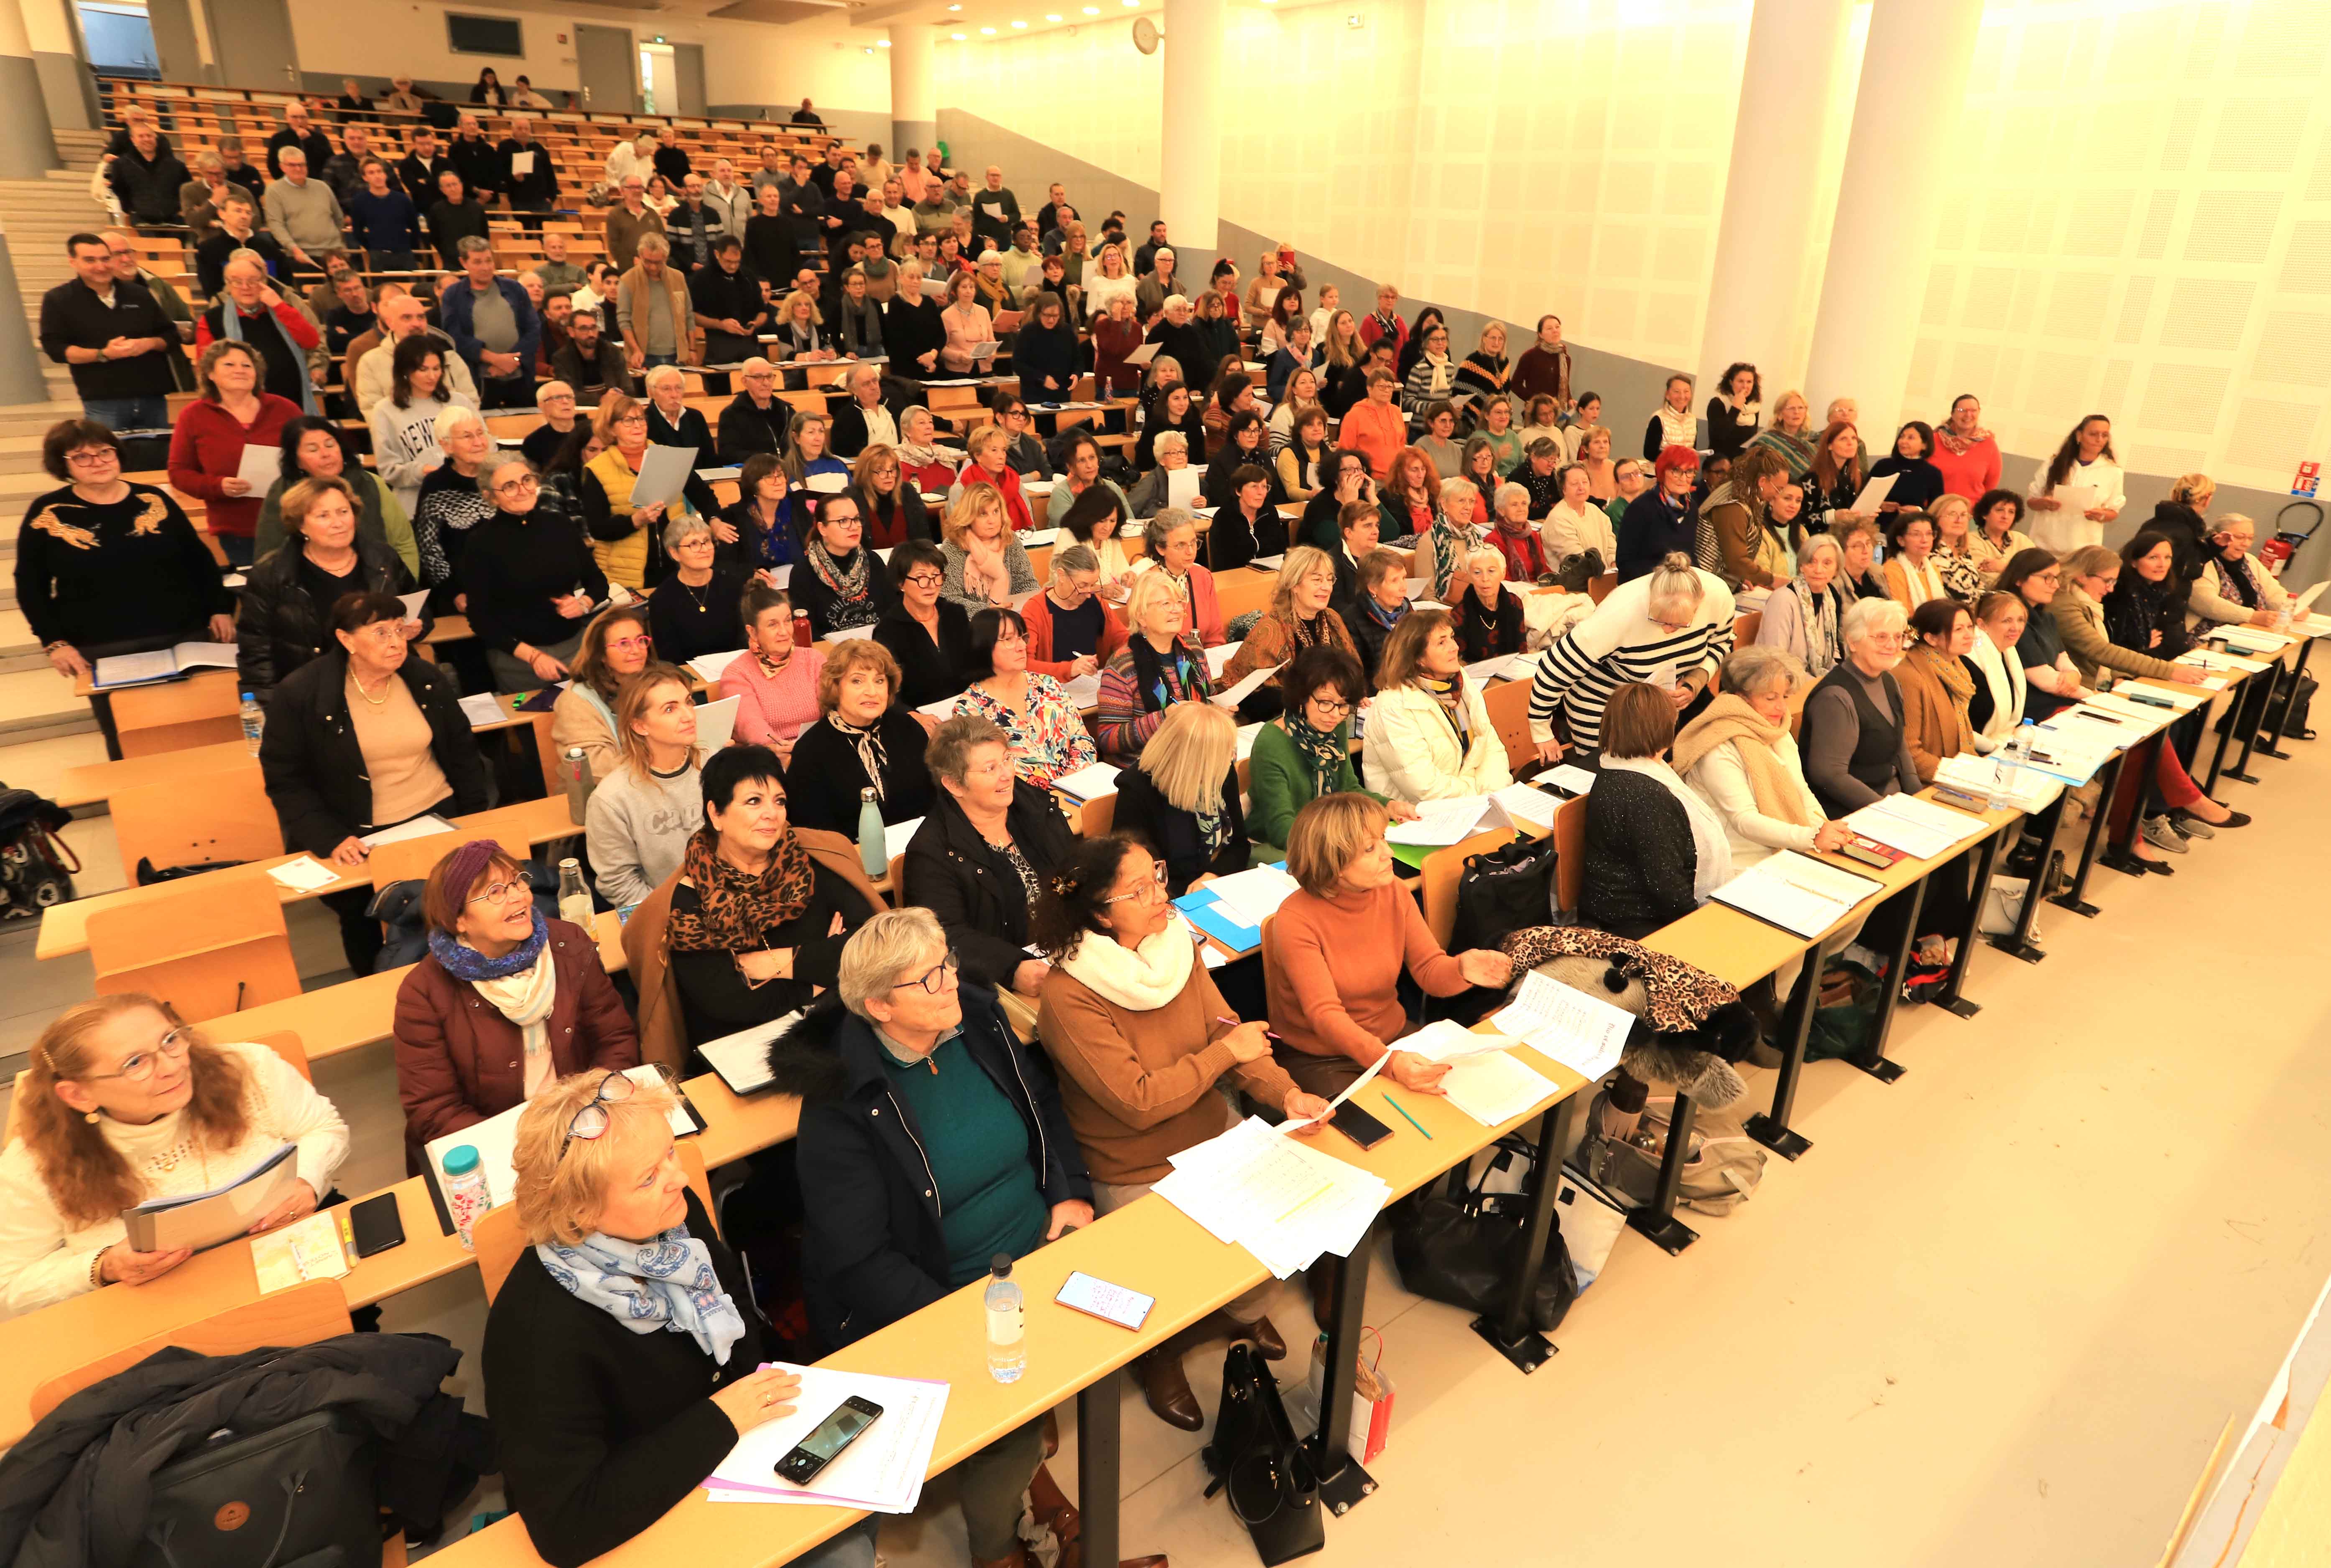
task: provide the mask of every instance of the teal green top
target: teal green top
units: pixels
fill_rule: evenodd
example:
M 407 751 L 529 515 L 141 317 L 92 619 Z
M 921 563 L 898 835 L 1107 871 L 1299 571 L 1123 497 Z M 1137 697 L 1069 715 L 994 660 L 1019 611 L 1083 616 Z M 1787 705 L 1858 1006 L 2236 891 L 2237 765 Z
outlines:
M 1500 480 L 1506 478 L 1520 464 L 1526 453 L 1518 430 L 1510 427 L 1503 435 L 1491 434 L 1485 430 L 1476 432 L 1489 443 L 1495 454 L 1494 471 Z
M 1250 837 L 1278 859 L 1297 813 L 1315 797 L 1313 769 L 1281 727 L 1275 721 L 1264 724 L 1257 733 L 1250 758 L 1250 806 L 1246 816 Z M 1361 793 L 1381 802 L 1384 797 L 1365 790 L 1349 757 L 1349 720 L 1337 729 L 1337 739 L 1345 744 L 1346 758 L 1327 794 Z
M 914 1118 L 937 1187 L 951 1287 L 959 1287 L 987 1274 L 993 1255 L 1025 1256 L 1042 1242 L 1051 1216 L 1032 1173 L 1026 1125 L 1011 1101 L 971 1056 L 959 1031 L 939 1045 L 926 1062 L 903 1064 L 884 1046 L 884 1062 L 894 1089 Z

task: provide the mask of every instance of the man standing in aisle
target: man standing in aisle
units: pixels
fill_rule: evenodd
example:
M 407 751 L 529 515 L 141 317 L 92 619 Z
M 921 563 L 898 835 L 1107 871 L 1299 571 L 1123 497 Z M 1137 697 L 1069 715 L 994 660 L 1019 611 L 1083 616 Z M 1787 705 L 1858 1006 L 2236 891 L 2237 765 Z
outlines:
M 39 320 L 42 348 L 51 360 L 69 366 L 86 416 L 117 431 L 167 428 L 166 396 L 175 387 L 166 355 L 177 350 L 178 333 L 148 291 L 116 277 L 110 246 L 98 234 L 79 233 L 66 242 L 75 278 L 45 292 Z
M 469 236 L 457 243 L 461 276 L 445 281 L 439 292 L 441 318 L 461 357 L 469 365 L 481 395 L 481 409 L 533 407 L 534 380 L 531 371 L 540 346 L 541 321 L 521 284 L 497 277 L 491 244 L 485 239 Z
M 973 227 L 975 235 L 987 243 L 982 248 L 1003 252 L 1010 248 L 1012 233 L 1022 219 L 1016 197 L 1004 184 L 1004 173 L 999 166 L 990 165 L 985 172 L 985 186 L 973 196 Z
M 346 222 L 338 200 L 328 185 L 309 176 L 309 159 L 299 147 L 286 146 L 275 151 L 284 176 L 268 186 L 263 204 L 268 229 L 296 272 L 321 272 L 323 264 L 316 258 L 343 246 Z

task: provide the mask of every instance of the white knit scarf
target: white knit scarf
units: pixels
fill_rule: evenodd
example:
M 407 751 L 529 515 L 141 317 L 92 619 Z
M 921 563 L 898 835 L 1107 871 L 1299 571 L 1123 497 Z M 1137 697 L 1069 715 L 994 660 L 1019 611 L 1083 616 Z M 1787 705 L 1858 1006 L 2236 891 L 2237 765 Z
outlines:
M 1152 1012 L 1171 1003 L 1186 986 L 1196 953 L 1190 929 L 1177 910 L 1164 927 L 1131 949 L 1101 933 L 1087 933 L 1059 965 L 1067 974 L 1110 1003 L 1134 1012 Z
M 469 982 L 480 995 L 521 1030 L 525 1064 L 524 1094 L 529 1100 L 556 1074 L 547 1048 L 547 1022 L 556 1004 L 556 974 L 551 954 L 546 949 L 530 968 L 500 979 L 486 979 Z

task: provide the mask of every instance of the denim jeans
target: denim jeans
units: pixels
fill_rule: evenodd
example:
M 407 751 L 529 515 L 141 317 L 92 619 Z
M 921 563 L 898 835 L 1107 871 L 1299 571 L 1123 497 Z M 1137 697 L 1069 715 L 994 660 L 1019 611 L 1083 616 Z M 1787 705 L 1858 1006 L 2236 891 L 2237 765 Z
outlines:
M 649 353 L 643 356 L 644 364 L 642 368 L 652 368 L 662 366 L 678 366 L 679 360 L 677 354 L 667 355 Z
M 169 425 L 166 398 L 157 394 L 126 398 L 83 399 L 84 415 L 115 431 L 166 429 Z

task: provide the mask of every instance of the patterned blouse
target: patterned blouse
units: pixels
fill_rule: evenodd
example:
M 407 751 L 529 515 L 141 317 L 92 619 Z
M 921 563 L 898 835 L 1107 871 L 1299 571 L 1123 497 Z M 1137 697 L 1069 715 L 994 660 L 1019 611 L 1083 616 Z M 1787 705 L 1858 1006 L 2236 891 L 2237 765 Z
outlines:
M 1051 677 L 1032 673 L 1026 675 L 1026 714 L 1024 719 L 976 684 L 966 689 L 957 699 L 955 712 L 989 719 L 1005 732 L 1018 777 L 1042 789 L 1055 779 L 1099 761 L 1097 747 L 1077 708 L 1061 684 Z

